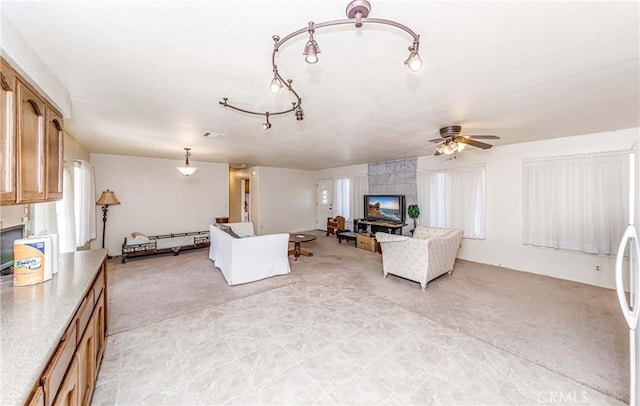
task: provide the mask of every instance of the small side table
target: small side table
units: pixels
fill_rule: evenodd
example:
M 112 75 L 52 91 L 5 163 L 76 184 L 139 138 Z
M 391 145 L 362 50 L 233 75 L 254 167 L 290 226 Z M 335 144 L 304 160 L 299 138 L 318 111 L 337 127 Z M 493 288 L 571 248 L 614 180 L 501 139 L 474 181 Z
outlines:
M 296 262 L 301 255 L 308 256 L 313 256 L 312 252 L 300 248 L 300 242 L 307 242 L 311 241 L 316 240 L 316 236 L 308 234 L 303 234 L 297 233 L 299 234 L 290 234 L 289 242 L 294 242 L 294 249 L 288 251 L 288 255 L 294 254 Z
M 342 239 L 345 239 L 347 242 L 352 241 L 354 242 L 354 245 L 357 245 L 356 240 L 357 242 L 357 233 L 348 231 L 341 231 L 343 232 L 338 231 L 337 234 L 337 238 L 339 243 L 341 243 Z

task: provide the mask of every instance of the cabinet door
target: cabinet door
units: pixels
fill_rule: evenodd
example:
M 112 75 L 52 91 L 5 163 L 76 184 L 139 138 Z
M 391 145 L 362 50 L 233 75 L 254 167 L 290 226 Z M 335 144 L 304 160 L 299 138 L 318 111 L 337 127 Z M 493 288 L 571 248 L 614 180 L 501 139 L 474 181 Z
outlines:
M 45 392 L 45 400 L 47 405 L 51 405 L 66 375 L 75 353 L 76 349 L 76 322 L 74 320 L 61 339 L 60 343 L 41 378 L 41 383 Z
M 45 160 L 45 103 L 18 80 L 17 85 L 18 102 L 17 117 L 18 122 L 17 145 L 17 203 L 39 202 L 45 200 L 45 184 L 44 180 Z
M 0 204 L 11 204 L 16 202 L 16 109 L 16 76 L 3 64 L 0 73 L 0 85 L 1 89 L 0 100 L 0 166 Z
M 45 406 L 44 391 L 42 386 L 38 386 L 37 390 L 29 400 L 27 403 L 27 406 Z
M 53 404 L 56 406 L 78 406 L 80 403 L 79 398 L 78 365 L 78 360 L 75 356 L 58 392 Z
M 78 360 L 78 392 L 80 404 L 83 405 L 88 404 L 93 392 L 95 381 L 95 361 L 96 357 L 95 353 L 96 349 L 95 344 L 95 318 L 92 317 L 89 322 L 82 338 L 76 350 L 76 356 Z
M 106 339 L 105 310 L 104 294 L 101 294 L 96 304 L 94 312 L 95 322 L 95 327 L 96 333 L 95 344 L 96 348 L 95 357 L 96 375 L 98 374 L 98 370 L 101 362 L 105 347 Z
M 63 176 L 63 143 L 64 139 L 63 130 L 63 118 L 50 108 L 47 111 L 46 142 L 46 173 L 45 178 L 46 182 L 46 200 L 58 200 L 62 198 Z

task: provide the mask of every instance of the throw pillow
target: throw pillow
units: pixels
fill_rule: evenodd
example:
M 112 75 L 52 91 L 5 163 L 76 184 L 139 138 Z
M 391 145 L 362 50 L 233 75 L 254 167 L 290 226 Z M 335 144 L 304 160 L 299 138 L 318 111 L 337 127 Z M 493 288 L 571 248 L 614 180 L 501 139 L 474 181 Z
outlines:
M 225 224 L 216 224 L 220 229 L 228 234 L 234 238 L 240 238 L 231 228 L 231 227 Z

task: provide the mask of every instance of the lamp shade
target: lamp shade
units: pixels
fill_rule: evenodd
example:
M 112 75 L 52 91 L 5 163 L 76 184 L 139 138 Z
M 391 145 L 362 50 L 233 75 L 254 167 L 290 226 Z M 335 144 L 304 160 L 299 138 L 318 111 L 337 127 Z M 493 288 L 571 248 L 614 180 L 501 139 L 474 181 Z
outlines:
M 116 197 L 114 192 L 107 189 L 106 191 L 103 191 L 100 197 L 95 204 L 100 205 L 116 205 L 120 204 L 120 201 Z
M 197 168 L 196 167 L 186 166 L 182 166 L 180 167 L 176 167 L 179 172 L 183 175 L 188 177 L 189 176 L 196 172 Z

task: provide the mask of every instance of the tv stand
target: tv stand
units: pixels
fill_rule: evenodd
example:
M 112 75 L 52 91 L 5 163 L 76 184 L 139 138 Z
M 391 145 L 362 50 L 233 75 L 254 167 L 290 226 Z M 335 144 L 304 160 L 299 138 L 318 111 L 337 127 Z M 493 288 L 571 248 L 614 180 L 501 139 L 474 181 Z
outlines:
M 363 219 L 354 219 L 354 230 L 357 232 L 366 231 L 368 225 L 371 227 L 371 233 L 375 234 L 377 232 L 384 232 L 392 234 L 402 234 L 402 228 L 408 224 L 404 223 L 395 223 L 380 221 L 371 221 Z

